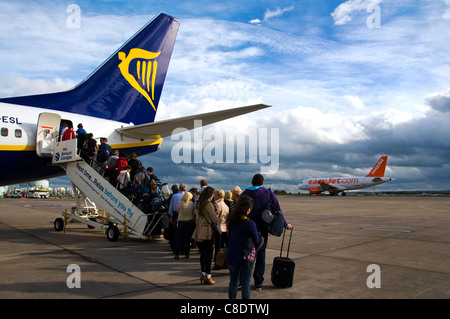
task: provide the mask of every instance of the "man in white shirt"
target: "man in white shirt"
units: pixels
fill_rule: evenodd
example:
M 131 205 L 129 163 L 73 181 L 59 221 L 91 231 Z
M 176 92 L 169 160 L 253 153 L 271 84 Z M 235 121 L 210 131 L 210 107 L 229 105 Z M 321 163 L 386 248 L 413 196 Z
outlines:
M 129 188 L 131 181 L 130 175 L 131 169 L 130 165 L 129 167 L 128 165 L 125 170 L 120 171 L 118 177 L 117 175 L 117 180 L 119 183 L 119 190 L 122 194 L 127 195 L 129 195 Z
M 168 212 L 171 218 L 172 220 L 172 217 L 176 223 L 177 217 L 177 207 L 180 200 L 184 195 L 186 190 L 186 185 L 182 183 L 179 188 L 180 191 L 177 193 L 172 195 L 171 201 L 169 206 L 169 210 Z

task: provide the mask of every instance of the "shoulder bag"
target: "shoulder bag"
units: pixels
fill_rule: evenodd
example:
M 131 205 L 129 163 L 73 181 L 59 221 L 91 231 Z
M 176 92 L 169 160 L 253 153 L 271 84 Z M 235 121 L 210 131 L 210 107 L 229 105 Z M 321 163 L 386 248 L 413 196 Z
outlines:
M 269 203 L 263 209 L 261 217 L 269 233 L 275 236 L 280 237 L 283 233 L 284 223 L 284 219 L 281 212 L 272 204 L 272 193 L 269 188 L 270 195 L 269 199 Z

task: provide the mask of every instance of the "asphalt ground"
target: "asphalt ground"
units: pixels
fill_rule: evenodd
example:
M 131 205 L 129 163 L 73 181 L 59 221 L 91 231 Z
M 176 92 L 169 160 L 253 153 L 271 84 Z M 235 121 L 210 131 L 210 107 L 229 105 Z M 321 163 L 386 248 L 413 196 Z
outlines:
M 296 264 L 293 288 L 275 288 L 269 280 L 273 259 L 280 254 L 281 238 L 269 236 L 266 260 L 265 282 L 261 291 L 251 290 L 251 299 L 279 301 L 308 299 L 450 299 L 450 197 L 398 197 L 376 196 L 371 197 L 279 196 L 281 207 L 288 221 L 294 227 L 289 256 Z M 109 242 L 103 232 L 79 223 L 68 224 L 66 233 L 54 231 L 53 222 L 66 209 L 74 205 L 74 199 L 0 199 L 0 299 L 150 299 L 155 300 L 180 299 L 191 307 L 207 300 L 228 299 L 229 272 L 225 269 L 211 272 L 216 283 L 212 286 L 202 285 L 199 280 L 200 270 L 198 249 L 192 249 L 190 259 L 181 258 L 175 261 L 166 241 L 162 238 L 148 241 L 120 237 L 117 242 Z M 69 288 L 68 282 L 75 283 L 74 274 L 79 274 L 80 287 Z M 73 271 L 70 265 L 77 265 L 79 271 Z M 175 310 L 182 312 L 181 306 Z

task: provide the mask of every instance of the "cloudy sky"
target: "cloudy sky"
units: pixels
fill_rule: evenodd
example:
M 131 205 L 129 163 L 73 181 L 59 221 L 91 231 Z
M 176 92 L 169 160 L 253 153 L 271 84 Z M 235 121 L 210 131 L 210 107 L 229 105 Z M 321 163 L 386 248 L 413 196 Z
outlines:
M 181 24 L 156 119 L 160 120 L 258 103 L 270 104 L 271 108 L 220 123 L 181 137 L 165 139 L 160 151 L 140 158 L 146 167 L 151 165 L 162 180 L 170 184 L 184 182 L 190 187 L 197 187 L 200 178 L 206 178 L 212 186 L 229 189 L 237 185 L 246 189 L 255 173 L 263 171 L 268 185 L 275 189 L 296 190 L 296 185 L 305 178 L 333 176 L 366 175 L 381 155 L 389 155 L 386 174 L 396 179 L 377 188 L 387 190 L 450 190 L 450 0 L 425 0 L 271 1 L 257 0 L 189 1 L 118 0 L 90 1 L 0 1 L 0 93 L 2 97 L 60 91 L 71 88 L 86 77 L 124 42 L 160 11 L 180 19 Z M 247 150 L 240 162 L 230 151 L 246 140 Z M 180 163 L 180 149 L 191 152 L 192 163 Z M 73 23 L 72 2 L 81 9 L 79 25 Z M 194 152 L 203 155 L 200 163 L 194 163 Z M 64 178 L 50 180 L 54 184 L 68 183 Z

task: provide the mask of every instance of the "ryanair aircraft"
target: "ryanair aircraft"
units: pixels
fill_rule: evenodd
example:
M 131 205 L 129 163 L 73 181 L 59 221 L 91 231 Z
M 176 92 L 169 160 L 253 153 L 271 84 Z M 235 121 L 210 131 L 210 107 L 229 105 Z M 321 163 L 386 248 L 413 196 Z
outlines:
M 180 21 L 166 14 L 159 14 L 132 37 L 87 78 L 74 88 L 68 91 L 48 94 L 5 98 L 0 99 L 0 157 L 4 170 L 0 175 L 0 185 L 9 185 L 65 175 L 64 170 L 60 166 L 51 165 L 54 149 L 52 142 L 59 133 L 60 126 L 64 123 L 76 130 L 78 124 L 82 123 L 85 129 L 96 138 L 107 138 L 111 147 L 127 153 L 134 152 L 139 156 L 155 152 L 160 148 L 163 138 L 171 135 L 175 128 L 194 129 L 194 120 L 202 120 L 203 126 L 258 110 L 270 106 L 261 104 L 167 120 L 158 122 L 154 121 Z

